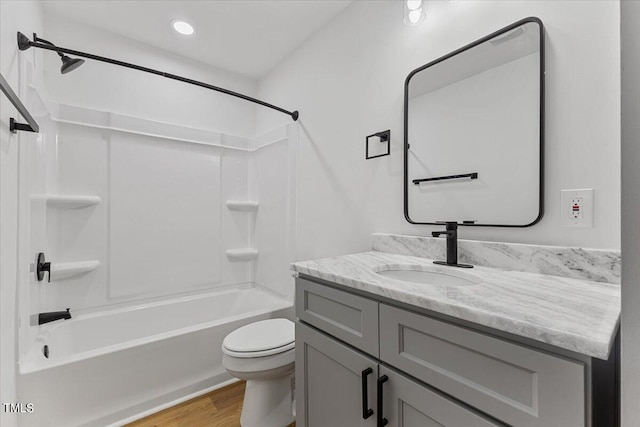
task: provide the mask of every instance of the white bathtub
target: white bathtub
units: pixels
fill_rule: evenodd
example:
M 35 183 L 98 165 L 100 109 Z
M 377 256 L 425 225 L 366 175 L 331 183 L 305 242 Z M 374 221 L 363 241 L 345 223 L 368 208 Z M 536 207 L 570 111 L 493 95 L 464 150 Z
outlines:
M 214 388 L 231 379 L 222 366 L 221 344 L 226 334 L 242 325 L 261 319 L 292 316 L 292 303 L 258 287 L 244 286 L 238 288 L 96 313 L 75 316 L 71 319 L 44 325 L 35 344 L 20 362 L 19 395 L 20 401 L 34 404 L 35 412 L 21 415 L 20 426 L 103 426 L 120 423 Z M 44 357 L 43 347 L 48 346 L 49 358 Z

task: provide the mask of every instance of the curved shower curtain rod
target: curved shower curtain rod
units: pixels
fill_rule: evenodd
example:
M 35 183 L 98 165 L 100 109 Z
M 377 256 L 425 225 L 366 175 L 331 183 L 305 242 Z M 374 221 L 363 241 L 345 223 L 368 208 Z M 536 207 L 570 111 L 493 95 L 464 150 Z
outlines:
M 33 36 L 35 41 L 30 40 L 22 33 L 18 31 L 17 36 L 18 46 L 21 51 L 34 47 L 57 52 L 59 55 L 68 54 L 86 58 L 141 71 L 161 76 L 167 78 L 191 84 L 219 92 L 255 103 L 275 110 L 288 115 L 296 122 L 300 114 L 297 110 L 292 112 L 252 97 L 206 83 L 169 73 L 113 59 L 92 54 L 56 46 L 38 38 L 34 32 Z

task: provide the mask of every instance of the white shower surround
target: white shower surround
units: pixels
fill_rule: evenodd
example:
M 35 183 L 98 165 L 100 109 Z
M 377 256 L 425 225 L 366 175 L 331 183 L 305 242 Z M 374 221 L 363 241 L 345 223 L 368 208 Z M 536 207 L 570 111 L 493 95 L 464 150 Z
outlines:
M 287 265 L 295 255 L 295 168 L 297 125 L 287 125 L 255 139 L 233 136 L 80 107 L 47 102 L 32 85 L 29 94 L 42 111 L 43 133 L 39 139 L 23 147 L 24 157 L 21 211 L 31 222 L 25 221 L 20 231 L 22 264 L 29 265 L 34 251 L 44 250 L 54 264 L 95 260 L 96 268 L 79 275 L 38 283 L 28 271 L 21 273 L 20 310 L 19 364 L 18 395 L 37 406 L 37 413 L 22 416 L 21 426 L 91 426 L 118 425 L 224 385 L 231 379 L 222 366 L 221 344 L 227 333 L 250 322 L 275 317 L 292 317 L 293 284 Z M 203 187 L 217 192 L 209 203 L 217 224 L 209 230 L 210 237 L 218 236 L 209 253 L 217 259 L 196 277 L 187 268 L 170 278 L 120 274 L 128 283 L 113 283 L 111 237 L 113 192 L 108 171 L 115 142 L 128 151 L 127 142 L 149 145 L 148 155 L 157 156 L 152 147 L 169 148 L 176 156 L 191 156 L 197 170 L 218 181 L 216 190 L 209 181 Z M 37 326 L 37 313 L 61 308 L 71 307 L 73 319 Z M 48 204 L 48 195 L 69 197 L 77 193 L 101 202 L 76 206 Z M 266 255 L 247 261 L 227 260 L 225 250 L 259 247 Z M 260 211 L 236 211 L 226 208 L 227 200 L 260 202 Z M 209 155 L 214 176 L 196 154 Z M 155 267 L 171 271 L 170 259 L 163 259 Z M 49 345 L 49 358 L 43 357 L 43 345 Z M 138 179 L 128 170 L 124 178 Z M 154 283 L 164 280 L 164 287 L 154 287 Z M 73 138 L 71 150 L 63 145 Z M 183 167 L 192 164 L 179 158 Z M 171 162 L 171 154 L 161 160 Z M 119 209 L 121 218 L 127 210 Z

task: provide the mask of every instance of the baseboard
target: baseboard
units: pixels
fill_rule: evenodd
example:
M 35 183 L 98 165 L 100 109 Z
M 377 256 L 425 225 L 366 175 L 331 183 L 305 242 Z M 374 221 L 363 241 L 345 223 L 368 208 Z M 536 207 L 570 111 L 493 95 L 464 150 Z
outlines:
M 120 427 L 127 424 L 168 408 L 210 392 L 225 387 L 238 381 L 225 372 L 219 375 L 174 391 L 119 412 L 84 425 L 84 427 Z

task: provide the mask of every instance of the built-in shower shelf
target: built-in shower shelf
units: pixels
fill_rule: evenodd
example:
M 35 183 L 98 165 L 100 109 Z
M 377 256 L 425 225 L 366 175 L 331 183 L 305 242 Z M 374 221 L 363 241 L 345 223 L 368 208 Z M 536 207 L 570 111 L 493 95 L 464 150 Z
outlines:
M 100 266 L 100 262 L 96 260 L 89 260 L 85 261 L 56 263 L 51 263 L 51 280 L 61 280 L 84 274 L 92 271 Z
M 231 260 L 244 261 L 248 261 L 253 260 L 257 258 L 259 252 L 257 249 L 249 248 L 244 248 L 242 249 L 235 249 L 227 250 L 226 253 L 227 257 Z
M 259 203 L 256 201 L 238 201 L 230 200 L 225 203 L 230 211 L 254 212 L 258 210 Z
M 101 202 L 101 198 L 97 196 L 73 195 L 41 195 L 33 197 L 36 198 L 46 199 L 47 206 L 63 209 L 72 209 L 88 207 L 99 204 Z

